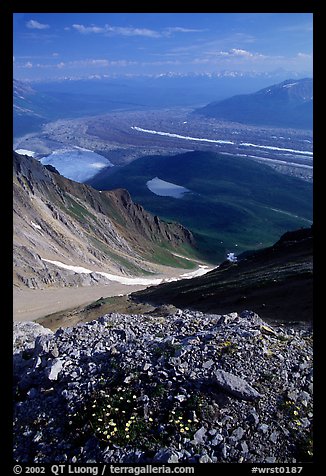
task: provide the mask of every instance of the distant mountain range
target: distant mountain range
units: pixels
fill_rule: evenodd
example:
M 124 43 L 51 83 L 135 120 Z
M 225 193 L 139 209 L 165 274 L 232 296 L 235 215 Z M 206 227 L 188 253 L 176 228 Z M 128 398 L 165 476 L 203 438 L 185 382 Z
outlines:
M 227 252 L 238 252 L 270 245 L 284 232 L 312 224 L 312 184 L 277 172 L 270 167 L 247 158 L 202 151 L 197 151 L 170 156 L 151 156 L 140 158 L 125 166 L 114 170 L 102 171 L 88 183 L 101 191 L 114 188 L 126 188 L 136 202 L 141 204 L 148 210 L 167 220 L 172 220 L 181 223 L 193 232 L 200 251 L 205 254 L 206 258 L 218 263 L 224 260 Z
M 290 79 L 274 85 L 264 88 L 253 94 L 244 94 L 233 96 L 227 99 L 210 103 L 205 107 L 197 109 L 195 113 L 221 120 L 264 126 L 269 126 L 295 128 L 312 129 L 313 121 L 313 80 L 309 78 L 303 79 Z
M 39 131 L 43 124 L 59 119 L 70 118 L 75 118 L 106 113 L 115 109 L 123 109 L 128 107 L 124 98 L 119 101 L 113 91 L 107 88 L 107 95 L 103 91 L 99 92 L 94 81 L 88 81 L 86 85 L 81 81 L 74 81 L 71 85 L 69 81 L 47 84 L 32 83 L 33 85 L 26 82 L 14 80 L 13 89 L 13 104 L 14 112 L 13 123 L 14 137 L 18 137 L 33 132 Z
M 257 251 L 245 253 L 239 256 L 236 263 L 228 261 L 223 262 L 219 267 L 203 276 L 191 280 L 165 284 L 132 294 L 132 298 L 138 302 L 145 302 L 153 305 L 172 304 L 178 307 L 222 314 L 236 311 L 240 312 L 244 309 L 249 309 L 259 314 L 263 319 L 295 321 L 311 321 L 313 316 L 313 227 L 285 233 L 273 246 Z
M 35 159 L 13 153 L 13 164 L 14 270 L 14 285 L 20 287 L 41 288 L 105 282 L 105 276 L 96 272 L 110 273 L 121 278 L 138 277 L 153 278 L 162 264 L 182 268 L 193 268 L 197 266 L 189 259 L 183 259 L 177 255 L 195 256 L 194 240 L 190 232 L 180 225 L 166 223 L 145 211 L 141 206 L 134 203 L 126 190 L 116 190 L 105 192 L 100 192 L 86 185 L 64 178 L 52 166 L 43 166 Z M 87 269 L 95 271 L 81 275 L 74 271 L 74 267 Z M 54 262 L 59 262 L 64 266 L 57 266 Z
M 195 108 L 206 104 L 213 99 L 221 101 L 235 94 L 241 94 L 254 91 L 267 85 L 273 80 L 283 79 L 285 72 L 273 75 L 246 73 L 235 71 L 224 71 L 219 73 L 199 74 L 176 74 L 172 73 L 150 76 L 138 75 L 127 77 L 92 76 L 87 78 L 64 78 L 54 81 L 29 83 L 15 79 L 13 84 L 14 118 L 14 137 L 19 137 L 27 133 L 37 131 L 43 123 L 65 118 L 75 118 L 103 114 L 114 111 L 146 110 L 152 108 L 182 107 Z M 302 81 L 293 78 L 292 82 L 298 82 Z M 231 108 L 227 103 L 226 109 Z

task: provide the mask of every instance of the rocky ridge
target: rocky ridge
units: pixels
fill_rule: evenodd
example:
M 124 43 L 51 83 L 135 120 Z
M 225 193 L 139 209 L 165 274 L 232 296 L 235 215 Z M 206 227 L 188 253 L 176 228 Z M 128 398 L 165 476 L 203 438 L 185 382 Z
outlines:
M 192 308 L 203 312 L 226 313 L 233 311 L 241 312 L 244 306 L 256 312 L 263 320 L 311 321 L 313 317 L 313 226 L 287 232 L 272 246 L 265 248 L 240 254 L 235 261 L 225 260 L 220 266 L 203 276 L 195 278 L 188 282 L 182 281 L 154 286 L 132 294 L 132 298 L 139 302 L 144 302 L 156 305 L 167 303 L 172 304 L 180 308 Z
M 163 307 L 150 314 L 142 315 L 107 314 L 89 323 L 50 331 L 35 323 L 14 323 L 14 458 L 16 462 L 141 463 L 208 463 L 229 462 L 290 463 L 310 461 L 312 457 L 312 329 L 308 326 L 270 326 L 252 311 L 222 315 Z

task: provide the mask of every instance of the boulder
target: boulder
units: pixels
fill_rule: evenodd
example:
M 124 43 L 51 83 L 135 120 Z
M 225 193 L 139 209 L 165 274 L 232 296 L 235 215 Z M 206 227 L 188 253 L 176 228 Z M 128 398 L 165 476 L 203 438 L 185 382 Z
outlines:
M 215 382 L 222 390 L 240 399 L 250 401 L 258 399 L 263 396 L 258 392 L 250 385 L 243 379 L 229 372 L 222 370 L 218 370 L 213 373 Z

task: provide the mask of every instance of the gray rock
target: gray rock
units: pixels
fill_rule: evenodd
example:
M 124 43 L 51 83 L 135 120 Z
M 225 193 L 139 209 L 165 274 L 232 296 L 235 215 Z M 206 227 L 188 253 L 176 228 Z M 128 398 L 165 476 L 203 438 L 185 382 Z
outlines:
M 202 455 L 199 459 L 199 463 L 211 463 L 213 462 L 211 458 L 206 454 Z
M 164 463 L 178 463 L 179 459 L 178 454 L 174 451 L 168 448 L 163 448 L 157 452 L 154 457 L 154 461 Z
M 198 429 L 194 435 L 193 440 L 194 445 L 195 444 L 204 444 L 206 439 L 206 431 L 205 427 L 202 426 L 199 430 Z
M 249 310 L 245 310 L 240 313 L 240 317 L 247 320 L 252 324 L 259 325 L 263 324 L 263 322 L 261 318 L 255 313 L 254 312 Z
M 39 354 L 44 354 L 48 353 L 51 349 L 53 342 L 52 342 L 54 337 L 53 333 L 46 333 L 48 334 L 38 336 L 35 341 L 35 347 L 34 352 L 36 355 Z
M 278 438 L 278 432 L 275 431 L 271 433 L 270 437 L 270 441 L 274 443 L 276 443 Z
M 236 428 L 232 433 L 232 436 L 235 437 L 236 440 L 240 440 L 243 436 L 244 435 L 244 431 L 242 427 L 240 427 Z
M 222 456 L 225 460 L 227 458 L 228 454 L 229 448 L 226 444 L 222 444 L 221 450 Z
M 26 321 L 22 322 L 14 322 L 13 327 L 13 354 L 29 349 L 34 349 L 35 345 L 35 341 L 39 336 L 43 336 L 52 335 L 53 333 L 50 329 L 46 328 L 39 324 L 31 321 Z
M 288 339 L 288 324 L 282 332 L 275 328 L 275 334 L 263 334 L 261 339 L 255 339 L 264 323 L 253 313 L 248 310 L 242 318 L 236 314 L 223 317 L 186 311 L 178 317 L 172 311 L 162 320 L 154 316 L 110 314 L 86 324 L 58 330 L 54 336 L 37 336 L 37 348 L 33 351 L 14 353 L 14 456 L 17 463 L 32 462 L 37 464 L 70 461 L 75 456 L 80 464 L 91 462 L 148 464 L 154 461 L 169 463 L 229 463 L 234 462 L 259 463 L 280 461 L 294 461 L 295 439 L 309 436 L 313 416 L 309 406 L 312 399 L 312 369 L 300 369 L 300 364 L 312 355 L 310 333 L 296 327 L 289 343 L 275 337 L 280 334 Z M 142 439 L 121 446 L 111 442 L 105 449 L 89 424 L 79 426 L 82 417 L 88 412 L 95 396 L 100 406 L 107 397 L 109 402 L 117 388 L 115 376 L 128 393 L 136 394 L 137 413 L 147 419 L 156 415 L 153 430 L 158 435 L 169 436 L 165 448 L 157 448 L 155 457 L 150 449 L 136 449 Z M 294 397 L 300 407 L 295 437 L 286 410 L 277 406 L 289 396 Z M 171 433 L 165 414 L 173 409 L 184 421 L 191 420 L 190 429 L 183 433 L 178 431 Z M 165 355 L 160 360 L 154 352 L 158 347 L 169 350 L 169 343 L 174 346 L 172 358 Z M 249 402 L 258 398 L 254 382 L 260 382 L 266 393 L 257 405 Z M 76 445 L 86 431 L 82 452 Z M 227 352 L 230 342 L 237 352 Z M 221 359 L 217 347 L 226 349 Z M 271 358 L 265 354 L 268 349 L 273 351 Z M 156 386 L 163 391 L 152 394 Z M 222 366 L 224 370 L 212 371 Z M 306 415 L 301 411 L 306 405 Z M 213 378 L 207 379 L 208 372 Z
M 247 444 L 246 441 L 242 441 L 240 447 L 241 445 L 241 452 L 245 454 L 249 452 L 249 449 Z
M 207 361 L 203 363 L 203 368 L 207 369 L 211 368 L 214 364 L 214 361 L 210 359 L 210 360 Z
M 176 394 L 175 399 L 181 403 L 187 399 L 188 398 L 184 395 L 180 394 L 178 395 L 177 396 Z
M 54 343 L 51 347 L 50 352 L 49 352 L 52 357 L 57 358 L 59 355 L 59 351 L 56 343 Z
M 63 367 L 63 363 L 62 359 L 56 358 L 58 359 L 54 359 L 50 367 L 46 369 L 47 371 L 47 375 L 49 380 L 57 380 L 58 376 L 58 375 L 61 371 Z
M 301 424 L 303 428 L 309 428 L 310 425 L 311 427 L 311 423 L 308 418 L 304 417 L 305 418 L 300 419 Z
M 249 423 L 255 426 L 259 423 L 259 417 L 256 411 L 254 410 L 252 410 L 249 414 L 247 418 Z
M 223 370 L 218 370 L 213 373 L 216 382 L 219 387 L 224 391 L 240 399 L 250 401 L 258 399 L 263 396 L 259 393 L 250 385 L 243 379 L 235 375 L 230 373 Z
M 220 433 L 219 433 L 218 432 L 214 438 L 211 443 L 213 446 L 217 446 L 221 444 L 224 438 L 223 437 Z
M 262 432 L 262 433 L 266 433 L 267 432 L 269 427 L 268 425 L 263 423 L 264 424 L 260 424 L 258 427 L 258 430 Z
M 304 391 L 302 391 L 299 395 L 299 399 L 302 403 L 305 402 L 309 402 L 311 399 L 311 397 L 308 392 Z
M 214 436 L 215 436 L 218 431 L 219 430 L 214 428 L 212 429 L 211 429 L 208 431 L 209 435 Z

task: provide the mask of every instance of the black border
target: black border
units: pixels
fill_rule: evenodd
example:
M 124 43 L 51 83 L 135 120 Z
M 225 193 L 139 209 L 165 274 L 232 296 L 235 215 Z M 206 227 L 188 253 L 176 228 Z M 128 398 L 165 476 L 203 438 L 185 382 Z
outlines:
M 2 395 L 6 399 L 1 424 L 1 468 L 8 467 L 8 472 L 4 469 L 3 474 L 13 474 L 12 447 L 12 339 L 12 204 L 11 165 L 13 129 L 12 124 L 12 103 L 13 73 L 12 69 L 13 47 L 13 28 L 12 23 L 13 13 L 30 12 L 58 13 L 89 12 L 99 13 L 107 11 L 114 12 L 145 13 L 270 13 L 313 13 L 314 19 L 314 225 L 314 329 L 315 333 L 314 342 L 315 396 L 315 426 L 314 463 L 305 465 L 301 474 L 319 474 L 319 467 L 323 462 L 322 428 L 320 414 L 323 404 L 321 389 L 322 379 L 321 371 L 323 354 L 321 346 L 324 337 L 321 325 L 325 315 L 321 308 L 323 287 L 321 282 L 324 272 L 322 260 L 322 220 L 320 216 L 322 199 L 321 193 L 323 177 L 322 131 L 323 125 L 320 119 L 322 113 L 321 96 L 323 85 L 321 69 L 324 63 L 322 55 L 323 31 L 321 8 L 321 0 L 286 0 L 269 2 L 235 1 L 218 4 L 210 1 L 206 5 L 200 2 L 201 12 L 192 9 L 192 5 L 186 5 L 191 8 L 186 12 L 184 10 L 185 5 L 179 7 L 173 2 L 171 7 L 168 2 L 145 5 L 137 5 L 138 11 L 134 11 L 135 3 L 117 9 L 117 3 L 94 0 L 88 5 L 84 2 L 65 1 L 61 6 L 59 0 L 50 5 L 49 2 L 2 0 L 0 4 L 1 40 L 1 67 L 0 71 L 1 117 L 1 189 L 2 258 L 5 262 L 1 275 L 1 291 L 8 302 L 3 303 L 1 338 L 2 364 L 0 386 L 2 383 Z M 239 474 L 251 474 L 251 465 L 233 463 L 224 465 L 205 465 L 201 468 L 195 468 L 195 475 L 200 470 L 216 469 L 219 474 L 226 474 L 239 468 Z M 260 467 L 276 467 L 276 466 L 260 464 Z

